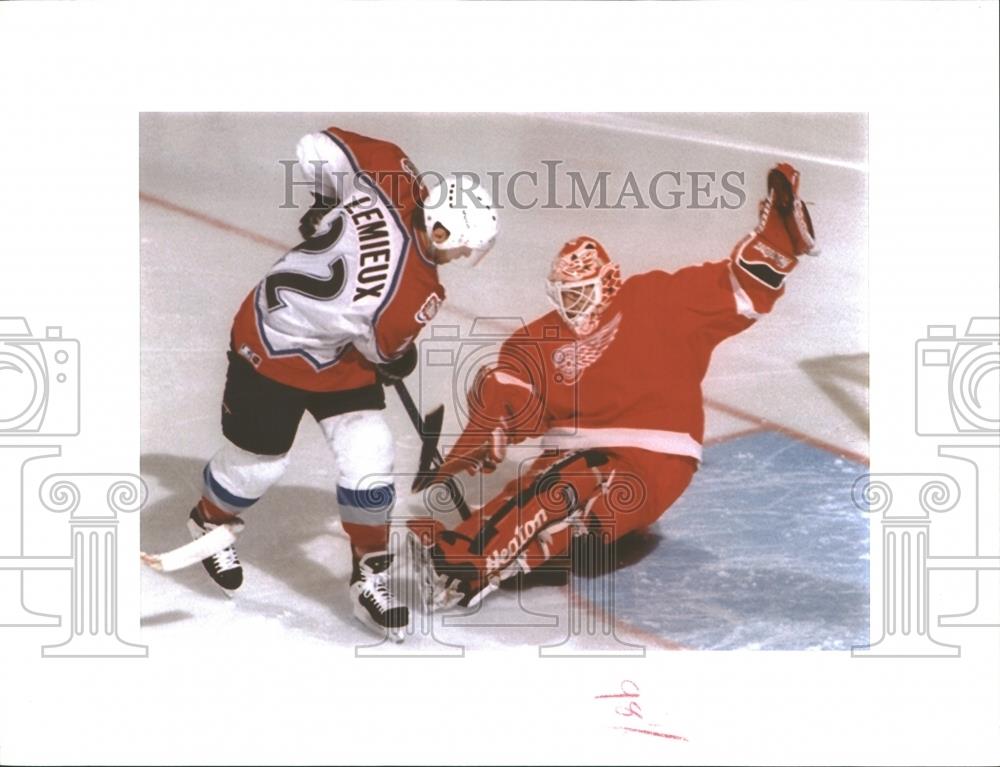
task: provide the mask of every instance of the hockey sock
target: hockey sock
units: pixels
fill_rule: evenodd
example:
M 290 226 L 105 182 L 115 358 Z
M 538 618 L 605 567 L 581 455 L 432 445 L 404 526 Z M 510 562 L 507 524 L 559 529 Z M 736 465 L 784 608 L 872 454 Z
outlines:
M 288 463 L 287 455 L 271 456 L 258 455 L 237 447 L 231 443 L 226 443 L 204 467 L 202 500 L 199 506 L 204 519 L 215 522 L 225 522 L 249 508 L 283 475 Z
M 338 485 L 337 495 L 343 527 L 351 541 L 354 557 L 359 558 L 368 553 L 385 550 L 388 542 L 388 524 L 389 516 L 395 502 L 395 490 L 392 484 L 381 484 L 365 489 L 352 489 Z
M 198 511 L 204 521 L 219 524 L 224 524 L 237 518 L 237 514 L 225 510 L 214 504 L 206 498 L 202 496 L 197 505 Z

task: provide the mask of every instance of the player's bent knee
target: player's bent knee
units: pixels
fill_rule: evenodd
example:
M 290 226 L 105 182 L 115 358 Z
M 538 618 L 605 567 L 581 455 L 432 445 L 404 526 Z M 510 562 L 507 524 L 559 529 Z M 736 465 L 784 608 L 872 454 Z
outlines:
M 274 484 L 282 477 L 288 466 L 288 455 L 259 455 L 243 449 L 231 443 L 226 443 L 207 464 L 204 471 L 204 495 L 221 508 L 236 513 L 252 505 Z
M 389 484 L 393 482 L 394 446 L 393 436 L 381 410 L 365 410 L 345 414 L 326 419 L 321 424 L 334 453 L 340 475 L 338 485 L 352 488 L 370 484 Z

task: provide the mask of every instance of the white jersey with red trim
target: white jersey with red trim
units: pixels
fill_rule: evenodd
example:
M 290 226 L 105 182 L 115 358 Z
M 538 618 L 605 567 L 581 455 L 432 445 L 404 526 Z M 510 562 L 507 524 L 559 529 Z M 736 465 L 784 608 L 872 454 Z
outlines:
M 372 362 L 383 362 L 374 338 L 374 321 L 379 311 L 394 292 L 410 242 L 410 236 L 392 208 L 372 194 L 353 189 L 327 235 L 306 242 L 289 252 L 274 265 L 257 287 L 254 301 L 260 334 L 270 356 L 301 355 L 319 370 L 336 362 L 350 343 Z
M 328 219 L 329 230 L 285 253 L 247 297 L 234 320 L 232 349 L 255 365 L 261 374 L 290 386 L 311 390 L 350 388 L 375 380 L 372 365 L 390 360 L 411 343 L 433 312 L 421 310 L 432 304 L 435 311 L 445 294 L 437 279 L 436 265 L 418 248 L 411 221 L 420 191 L 409 160 L 395 144 L 332 129 L 305 137 L 299 147 L 302 169 L 319 184 L 324 195 L 340 203 Z

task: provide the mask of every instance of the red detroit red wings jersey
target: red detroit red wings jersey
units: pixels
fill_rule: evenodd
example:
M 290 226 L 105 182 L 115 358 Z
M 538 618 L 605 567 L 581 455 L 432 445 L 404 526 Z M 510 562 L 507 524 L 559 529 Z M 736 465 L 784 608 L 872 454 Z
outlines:
M 749 327 L 760 313 L 768 312 L 783 291 L 762 284 L 727 260 L 688 267 L 673 273 L 653 271 L 628 278 L 602 314 L 598 328 L 584 338 L 576 338 L 553 310 L 504 342 L 496 368 L 485 377 L 480 416 L 472 419 L 486 425 L 503 419 L 514 441 L 543 434 L 542 444 L 569 449 L 592 447 L 634 447 L 699 458 L 705 428 L 701 387 L 713 350 L 722 340 Z
M 232 349 L 252 363 L 262 375 L 290 386 L 313 391 L 329 391 L 354 388 L 375 382 L 373 365 L 397 356 L 410 344 L 444 300 L 445 292 L 438 279 L 436 265 L 420 250 L 412 230 L 412 216 L 420 196 L 412 165 L 401 149 L 392 143 L 333 128 L 307 138 L 322 156 L 324 194 L 336 194 L 339 204 L 329 231 L 288 251 L 247 296 L 233 321 Z

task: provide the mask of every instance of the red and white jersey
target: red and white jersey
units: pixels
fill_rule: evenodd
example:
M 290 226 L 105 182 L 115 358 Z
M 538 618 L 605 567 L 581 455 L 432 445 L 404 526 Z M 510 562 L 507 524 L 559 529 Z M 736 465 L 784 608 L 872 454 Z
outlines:
M 232 349 L 252 363 L 262 375 L 285 384 L 314 392 L 354 388 L 374 382 L 374 365 L 399 355 L 413 340 L 439 307 L 446 294 L 437 277 L 437 265 L 420 250 L 410 222 L 420 194 L 411 162 L 395 144 L 332 128 L 309 138 L 322 154 L 325 177 L 339 180 L 335 192 L 339 204 L 328 232 L 297 246 L 280 258 L 245 299 L 233 323 Z
M 633 447 L 700 459 L 705 426 L 701 385 L 714 349 L 722 340 L 749 327 L 757 316 L 770 310 L 784 289 L 780 281 L 774 286 L 754 275 L 755 265 L 743 253 L 743 241 L 731 259 L 687 267 L 672 273 L 653 271 L 628 278 L 601 315 L 599 326 L 585 337 L 576 338 L 554 310 L 504 341 L 496 366 L 484 370 L 477 384 L 478 396 L 470 399 L 470 424 L 452 455 L 460 452 L 500 423 L 513 442 L 542 435 L 542 445 L 570 449 L 594 447 Z

